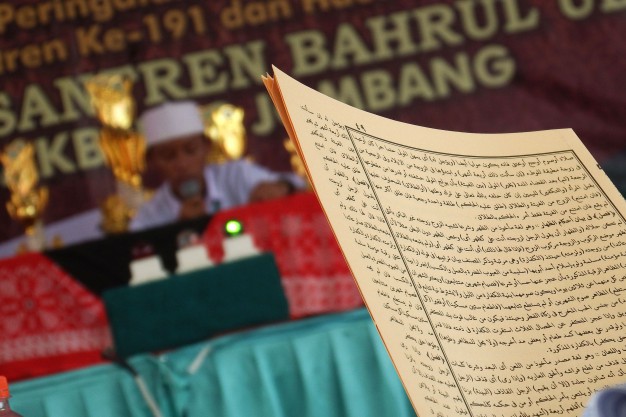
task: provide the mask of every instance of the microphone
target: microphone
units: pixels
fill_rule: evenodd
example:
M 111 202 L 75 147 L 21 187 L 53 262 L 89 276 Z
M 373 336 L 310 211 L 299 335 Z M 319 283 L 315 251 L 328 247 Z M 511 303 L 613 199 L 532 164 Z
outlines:
M 196 179 L 189 179 L 179 184 L 177 191 L 178 195 L 184 200 L 186 200 L 201 195 L 202 191 L 202 185 L 200 181 Z

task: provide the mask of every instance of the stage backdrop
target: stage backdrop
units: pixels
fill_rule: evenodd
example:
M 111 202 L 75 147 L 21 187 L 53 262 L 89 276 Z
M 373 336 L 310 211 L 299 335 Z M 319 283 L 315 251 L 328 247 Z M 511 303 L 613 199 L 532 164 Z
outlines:
M 572 127 L 620 187 L 624 177 L 620 170 L 626 139 L 626 0 L 470 0 L 448 1 L 384 0 L 26 0 L 0 2 L 0 145 L 18 137 L 34 142 L 43 183 L 50 188 L 50 202 L 44 219 L 48 224 L 94 208 L 115 188 L 97 145 L 98 128 L 82 81 L 100 72 L 121 72 L 132 77 L 139 111 L 169 100 L 191 99 L 203 104 L 225 101 L 243 107 L 249 142 L 248 153 L 263 165 L 279 170 L 289 170 L 288 155 L 281 144 L 286 135 L 276 118 L 260 78 L 274 63 L 308 85 L 344 102 L 391 118 L 435 128 L 473 132 L 507 132 Z M 0 212 L 0 242 L 23 233 L 1 207 Z M 0 201 L 7 201 L 8 190 L 0 189 Z

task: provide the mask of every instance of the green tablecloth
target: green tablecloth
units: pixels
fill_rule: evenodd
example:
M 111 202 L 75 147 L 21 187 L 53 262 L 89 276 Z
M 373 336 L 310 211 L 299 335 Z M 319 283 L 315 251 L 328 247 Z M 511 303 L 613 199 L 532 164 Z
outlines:
M 137 354 L 175 348 L 202 340 L 220 333 L 267 323 L 289 320 L 289 307 L 281 284 L 280 275 L 272 254 L 266 253 L 178 275 L 169 278 L 132 287 L 120 287 L 105 291 L 103 296 L 118 355 L 125 358 Z
M 247 331 L 184 347 L 160 356 L 141 355 L 131 358 L 131 363 L 146 380 L 165 417 L 262 416 L 326 417 L 345 416 L 363 417 L 374 416 L 415 416 L 389 358 L 366 311 L 356 311 L 324 316 Z M 25 417 L 99 417 L 152 416 L 128 372 L 111 364 L 50 377 L 13 384 L 13 407 Z

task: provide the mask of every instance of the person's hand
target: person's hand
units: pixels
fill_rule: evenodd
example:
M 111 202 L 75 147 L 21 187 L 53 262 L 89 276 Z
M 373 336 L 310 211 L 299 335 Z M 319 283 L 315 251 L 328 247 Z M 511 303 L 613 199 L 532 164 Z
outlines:
M 201 216 L 205 214 L 206 210 L 203 197 L 201 195 L 193 197 L 183 200 L 179 214 L 179 219 L 184 220 L 196 218 Z
M 289 195 L 293 190 L 293 186 L 289 183 L 285 181 L 278 181 L 276 182 L 263 182 L 259 184 L 251 191 L 250 198 L 250 202 L 257 202 L 280 198 Z

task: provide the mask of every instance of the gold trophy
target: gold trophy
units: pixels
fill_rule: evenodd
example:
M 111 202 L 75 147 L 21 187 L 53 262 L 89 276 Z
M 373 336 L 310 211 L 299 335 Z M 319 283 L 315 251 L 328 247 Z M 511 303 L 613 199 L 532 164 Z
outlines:
M 119 233 L 128 230 L 128 225 L 137 210 L 145 200 L 146 195 L 142 187 L 142 173 L 145 168 L 145 151 L 146 147 L 144 137 L 133 129 L 136 109 L 132 93 L 132 80 L 120 74 L 106 75 L 102 74 L 93 77 L 86 82 L 85 86 L 91 97 L 91 101 L 97 116 L 102 125 L 100 132 L 99 145 L 104 154 L 106 163 L 111 169 L 117 181 L 117 195 L 109 196 L 101 206 L 103 221 L 101 226 L 106 233 Z
M 41 218 L 48 201 L 48 189 L 44 187 L 38 187 L 39 176 L 34 159 L 34 146 L 22 139 L 16 139 L 7 145 L 4 152 L 0 154 L 0 160 L 4 167 L 4 175 L 6 184 L 11 193 L 11 197 L 6 206 L 11 217 L 22 224 L 25 229 L 26 240 L 19 251 L 42 251 L 45 247 L 45 236 Z
M 246 149 L 246 133 L 244 123 L 244 109 L 227 103 L 203 106 L 201 110 L 205 126 L 205 135 L 211 141 L 211 145 L 207 162 L 210 163 L 222 163 L 226 161 L 238 159 L 242 157 Z
M 205 134 L 211 142 L 211 147 L 208 158 L 208 163 L 221 163 L 230 160 L 241 158 L 246 150 L 246 133 L 244 123 L 244 109 L 227 103 L 220 103 L 203 106 L 201 110 L 205 125 Z M 311 188 L 304 164 L 291 140 L 287 137 L 283 143 L 290 156 L 290 163 L 293 171 L 306 180 L 309 188 Z
M 296 147 L 288 136 L 283 142 L 284 147 L 288 152 L 290 156 L 290 164 L 294 172 L 301 177 L 307 181 L 307 189 L 312 189 L 311 184 L 310 184 L 305 166 L 297 151 Z

